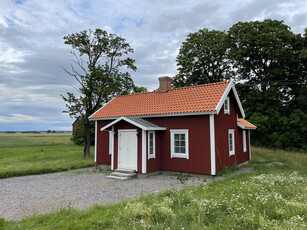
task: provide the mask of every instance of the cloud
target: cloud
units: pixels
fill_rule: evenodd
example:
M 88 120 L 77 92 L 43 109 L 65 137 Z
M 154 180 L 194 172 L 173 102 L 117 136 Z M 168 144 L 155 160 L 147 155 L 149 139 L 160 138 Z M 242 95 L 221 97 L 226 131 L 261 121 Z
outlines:
M 99 0 L 56 0 L 52 1 L 30 0 L 0 0 L 0 115 L 4 118 L 15 117 L 11 114 L 21 114 L 38 118 L 42 123 L 27 122 L 32 128 L 69 127 L 74 120 L 62 113 L 66 106 L 59 95 L 68 92 L 76 92 L 74 87 L 78 87 L 77 82 L 65 73 L 61 67 L 69 68 L 71 56 L 69 54 L 70 47 L 64 44 L 63 36 L 86 29 L 101 28 L 126 38 L 135 51 L 132 57 L 136 60 L 137 72 L 131 72 L 132 77 L 137 85 L 147 87 L 152 90 L 158 87 L 158 77 L 167 75 L 172 76 L 177 74 L 176 58 L 179 49 L 188 34 L 203 28 L 225 30 L 239 21 L 261 20 L 268 18 L 282 20 L 293 29 L 294 33 L 303 33 L 307 17 L 307 1 L 291 0 L 219 0 L 215 1 L 203 0 L 171 0 L 167 1 L 155 0 L 150 1 L 134 0 L 127 1 Z M 1 129 L 9 128 L 14 129 L 27 129 L 27 124 L 18 123 L 15 127 L 12 122 L 9 127 L 1 125 Z
M 40 122 L 40 119 L 41 118 L 28 115 L 22 114 L 11 114 L 11 116 L 0 116 L 0 123 L 13 123 L 30 122 L 36 122 L 34 123 Z

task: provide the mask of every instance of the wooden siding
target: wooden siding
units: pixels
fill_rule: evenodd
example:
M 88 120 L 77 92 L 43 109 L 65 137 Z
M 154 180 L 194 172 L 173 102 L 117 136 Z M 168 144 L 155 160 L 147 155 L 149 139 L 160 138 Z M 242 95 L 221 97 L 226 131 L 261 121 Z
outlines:
M 97 156 L 96 163 L 101 164 L 111 165 L 111 155 L 109 155 L 109 130 L 100 131 L 100 129 L 111 122 L 112 121 L 107 121 L 103 120 L 101 121 L 97 121 Z
M 239 111 L 237 103 L 234 95 L 231 90 L 229 94 L 230 102 L 230 114 L 224 114 L 224 105 L 221 109 L 219 114 L 215 116 L 215 132 L 216 154 L 216 172 L 222 171 L 222 166 L 231 166 L 236 163 L 236 164 L 240 164 L 248 160 L 249 160 L 249 147 L 247 131 L 246 130 L 247 140 L 247 151 L 243 153 L 243 130 L 237 126 L 237 114 L 240 118 L 241 115 Z M 228 130 L 234 130 L 235 144 L 235 155 L 229 156 Z
M 148 140 L 147 138 L 146 145 L 146 153 L 147 165 L 147 172 L 149 172 L 156 171 L 161 169 L 160 165 L 161 157 L 161 153 L 163 150 L 162 146 L 161 145 L 161 133 L 166 131 L 155 131 L 155 158 L 148 159 L 148 144 Z M 149 132 L 146 132 L 146 136 L 147 134 Z M 148 138 L 148 136 L 146 137 Z
M 147 119 L 167 128 L 167 130 L 163 131 L 156 132 L 156 140 L 160 140 L 156 142 L 156 149 L 159 150 L 160 164 L 160 169 L 165 170 L 188 172 L 195 173 L 210 174 L 211 169 L 210 166 L 210 144 L 209 121 L 209 116 L 182 116 L 178 117 L 167 117 L 153 118 Z M 189 159 L 179 158 L 171 158 L 170 139 L 170 129 L 189 129 Z M 148 170 L 157 170 L 158 165 L 155 161 L 155 164 L 151 164 L 151 158 L 148 162 Z

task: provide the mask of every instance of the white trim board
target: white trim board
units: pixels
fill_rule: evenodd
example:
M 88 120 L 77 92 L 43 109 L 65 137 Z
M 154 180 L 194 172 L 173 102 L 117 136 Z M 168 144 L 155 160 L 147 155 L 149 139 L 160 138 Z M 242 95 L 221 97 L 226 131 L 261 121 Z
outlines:
M 111 102 L 111 101 L 115 99 L 117 97 L 112 98 L 109 102 L 108 102 L 100 108 L 92 114 L 89 116 L 89 120 L 97 120 L 95 119 L 91 119 L 90 117 L 97 113 L 99 110 L 100 112 L 100 109 L 101 109 Z
M 95 121 L 95 152 L 94 163 L 98 162 L 97 161 L 97 121 Z
M 170 117 L 187 116 L 204 115 L 217 114 L 216 111 L 205 111 L 201 112 L 196 112 L 182 113 L 178 113 L 162 114 L 144 115 L 139 115 L 136 117 L 143 118 L 147 118 L 164 117 Z M 88 119 L 92 121 L 97 120 L 112 120 L 120 118 L 120 117 L 116 116 L 118 117 L 112 117 L 98 118 Z M 130 116 L 126 116 L 124 117 L 128 117 Z
M 142 130 L 142 173 L 147 173 L 147 165 L 146 150 L 146 131 L 144 130 Z
M 211 168 L 211 175 L 216 175 L 216 165 L 215 148 L 215 130 L 214 119 L 214 115 L 210 115 L 209 121 L 210 131 L 210 150 Z

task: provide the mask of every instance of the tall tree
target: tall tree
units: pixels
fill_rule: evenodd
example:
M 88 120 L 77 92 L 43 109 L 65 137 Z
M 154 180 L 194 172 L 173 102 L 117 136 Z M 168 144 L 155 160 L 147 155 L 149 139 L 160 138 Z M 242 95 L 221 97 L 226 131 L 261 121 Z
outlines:
M 303 147 L 304 140 L 300 137 L 304 132 L 306 135 L 307 124 L 303 120 L 299 122 L 303 117 L 304 111 L 303 104 L 299 101 L 302 96 L 302 91 L 306 86 L 306 60 L 304 56 L 304 38 L 299 34 L 294 34 L 287 25 L 280 21 L 267 19 L 263 21 L 241 22 L 234 25 L 229 29 L 228 33 L 231 42 L 230 57 L 233 65 L 237 71 L 237 78 L 240 82 L 238 85 L 238 91 L 245 107 L 247 108 L 246 114 L 258 127 L 257 131 L 252 134 L 257 145 L 286 148 Z
M 185 42 L 183 42 L 176 60 L 179 72 L 175 77 L 173 83 L 174 87 L 178 87 L 216 82 L 232 78 L 233 72 L 229 63 L 228 54 L 228 38 L 226 32 L 215 30 L 210 31 L 207 29 L 202 29 L 197 32 L 189 34 Z
M 66 73 L 75 78 L 78 83 L 79 87 L 76 94 L 68 92 L 66 96 L 61 95 L 66 104 L 67 109 L 66 113 L 73 117 L 81 116 L 84 129 L 84 156 L 89 156 L 91 139 L 90 134 L 90 125 L 89 116 L 99 109 L 102 105 L 106 103 L 115 96 L 128 93 L 135 87 L 127 68 L 136 71 L 135 60 L 127 56 L 134 51 L 125 39 L 100 29 L 94 31 L 90 30 L 84 30 L 78 33 L 73 33 L 64 37 L 64 43 L 71 46 L 72 50 L 71 53 L 74 57 L 73 63 L 70 70 L 64 69 Z M 123 66 L 127 72 L 120 72 Z

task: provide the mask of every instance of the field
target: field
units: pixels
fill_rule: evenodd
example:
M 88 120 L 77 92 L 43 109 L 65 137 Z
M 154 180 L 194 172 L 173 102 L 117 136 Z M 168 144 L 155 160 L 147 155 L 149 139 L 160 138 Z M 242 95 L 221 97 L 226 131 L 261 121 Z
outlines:
M 222 175 L 227 179 L 212 182 L 205 186 L 193 187 L 178 191 L 170 190 L 157 195 L 142 196 L 137 201 L 126 201 L 118 204 L 106 206 L 96 206 L 86 210 L 79 211 L 68 208 L 55 213 L 29 218 L 19 222 L 0 221 L 0 228 L 9 229 L 206 229 L 307 229 L 307 153 L 287 152 L 279 150 L 271 150 L 260 148 L 252 148 L 252 162 L 244 166 L 253 170 L 248 173 L 236 175 L 234 169 L 226 170 L 227 174 Z M 272 162 L 280 162 L 285 165 L 276 164 L 267 165 Z
M 83 167 L 93 166 L 93 154 L 92 152 L 91 157 L 85 158 L 82 156 L 83 152 L 83 147 L 74 145 L 70 139 L 71 137 L 71 133 L 56 134 L 52 133 L 48 134 L 47 133 L 33 134 L 17 133 L 15 134 L 0 134 L 0 178 L 5 178 L 14 176 L 18 176 L 63 171 L 70 169 L 82 168 Z M 93 152 L 93 148 L 90 150 Z

